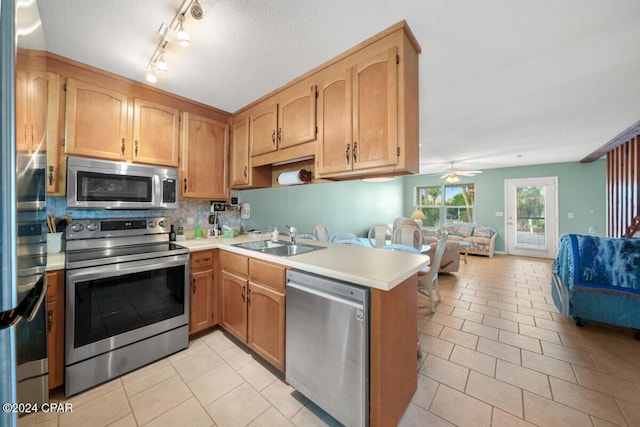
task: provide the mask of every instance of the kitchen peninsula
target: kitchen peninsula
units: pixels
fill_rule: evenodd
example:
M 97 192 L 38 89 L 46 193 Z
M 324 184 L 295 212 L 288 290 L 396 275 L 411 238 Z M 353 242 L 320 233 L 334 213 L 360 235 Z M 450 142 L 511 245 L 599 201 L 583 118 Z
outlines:
M 242 236 L 235 238 L 197 239 L 178 242 L 191 250 L 193 256 L 204 251 L 212 251 L 214 259 L 221 259 L 223 254 L 232 254 L 287 268 L 293 268 L 371 288 L 370 331 L 370 426 L 396 425 L 402 416 L 417 387 L 417 272 L 429 262 L 428 257 L 397 252 L 312 241 L 313 245 L 327 248 L 290 257 L 281 257 L 241 248 L 233 245 L 239 243 L 259 239 Z M 221 275 L 214 268 L 213 289 L 213 310 L 221 311 Z

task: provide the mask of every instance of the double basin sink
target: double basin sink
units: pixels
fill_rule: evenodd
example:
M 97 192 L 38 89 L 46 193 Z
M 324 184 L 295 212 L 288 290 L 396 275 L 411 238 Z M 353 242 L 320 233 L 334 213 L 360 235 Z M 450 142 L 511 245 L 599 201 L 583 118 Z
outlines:
M 281 241 L 274 242 L 270 240 L 263 240 L 261 241 L 256 241 L 240 243 L 232 245 L 243 248 L 258 251 L 265 253 L 284 257 L 297 255 L 321 249 L 325 247 L 299 243 L 293 244 L 291 242 Z

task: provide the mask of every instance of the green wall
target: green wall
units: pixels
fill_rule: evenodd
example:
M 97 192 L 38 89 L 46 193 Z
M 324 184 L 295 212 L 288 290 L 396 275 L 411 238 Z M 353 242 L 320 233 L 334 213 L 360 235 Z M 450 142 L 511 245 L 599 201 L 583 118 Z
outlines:
M 274 226 L 283 231 L 285 224 L 296 226 L 299 233 L 309 233 L 316 224 L 325 224 L 332 234 L 339 231 L 353 232 L 361 236 L 366 235 L 369 227 L 377 223 L 386 223 L 403 214 L 403 183 L 400 177 L 392 181 L 375 183 L 358 180 L 352 181 L 302 185 L 252 190 L 243 190 L 238 193 L 241 202 L 251 203 L 251 218 L 244 223 L 246 228 L 263 228 Z
M 504 234 L 504 217 L 496 216 L 496 212 L 504 212 L 504 180 L 511 179 L 542 177 L 558 177 L 558 196 L 559 234 L 571 233 L 588 234 L 590 227 L 595 227 L 595 235 L 606 235 L 606 184 L 605 180 L 606 164 L 604 159 L 593 163 L 582 164 L 578 162 L 548 164 L 486 170 L 481 174 L 467 178 L 461 177 L 461 182 L 475 183 L 476 203 L 476 223 L 491 225 L 498 230 L 495 251 L 505 251 Z M 404 178 L 404 212 L 413 210 L 413 197 L 414 187 L 418 185 L 438 185 L 442 183 L 438 176 L 426 175 L 416 175 Z M 573 219 L 568 218 L 569 212 L 573 212 Z
M 252 190 L 238 191 L 239 201 L 251 203 L 251 218 L 245 222 L 245 227 L 262 228 L 277 226 L 280 230 L 286 224 L 295 225 L 300 232 L 310 232 L 313 226 L 320 223 L 325 224 L 332 233 L 339 231 L 349 231 L 363 236 L 371 226 L 377 223 L 391 223 L 397 216 L 409 216 L 413 210 L 413 190 L 416 185 L 436 185 L 441 183 L 437 175 L 415 175 L 396 178 L 393 182 L 369 183 L 361 180 Z M 605 161 L 601 161 L 585 164 L 574 162 L 486 170 L 468 181 L 476 184 L 476 222 L 493 226 L 499 231 L 495 250 L 504 252 L 504 217 L 497 217 L 495 212 L 504 212 L 504 179 L 558 176 L 559 234 L 570 233 L 587 234 L 590 227 L 595 227 L 597 235 L 606 235 Z M 569 211 L 574 213 L 574 219 L 567 218 Z

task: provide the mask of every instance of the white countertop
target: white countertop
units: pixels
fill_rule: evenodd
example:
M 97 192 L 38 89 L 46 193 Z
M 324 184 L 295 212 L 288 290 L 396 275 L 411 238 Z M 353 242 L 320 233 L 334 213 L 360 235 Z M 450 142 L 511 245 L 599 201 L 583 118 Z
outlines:
M 256 238 L 242 235 L 235 238 L 204 238 L 175 242 L 188 248 L 193 252 L 201 250 L 218 248 L 294 268 L 348 282 L 382 290 L 389 290 L 419 271 L 429 263 L 429 257 L 425 255 L 414 255 L 406 253 L 363 247 L 359 247 L 302 239 L 299 242 L 328 248 L 288 257 L 271 255 L 258 251 L 241 248 L 232 245 L 248 241 L 265 240 L 268 236 Z M 280 240 L 289 240 L 285 237 Z
M 429 264 L 429 257 L 425 255 L 414 255 L 406 253 L 363 247 L 359 247 L 302 239 L 298 242 L 327 247 L 323 249 L 288 257 L 283 257 L 238 247 L 232 245 L 248 241 L 265 240 L 267 236 L 257 238 L 243 235 L 234 238 L 203 238 L 174 242 L 187 248 L 192 252 L 217 248 L 279 264 L 289 267 L 372 288 L 388 291 Z M 65 269 L 65 254 L 63 253 L 48 254 L 46 271 Z M 280 240 L 289 240 L 285 237 Z

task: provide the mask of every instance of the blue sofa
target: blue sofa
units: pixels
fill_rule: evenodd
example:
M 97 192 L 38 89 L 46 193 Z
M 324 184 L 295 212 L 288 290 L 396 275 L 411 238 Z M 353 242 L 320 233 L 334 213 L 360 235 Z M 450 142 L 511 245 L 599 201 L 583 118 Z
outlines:
M 580 327 L 583 320 L 592 320 L 632 328 L 640 329 L 640 238 L 611 238 L 585 235 L 567 234 L 561 237 L 559 252 L 552 269 L 552 296 L 555 304 L 563 315 L 573 316 Z

